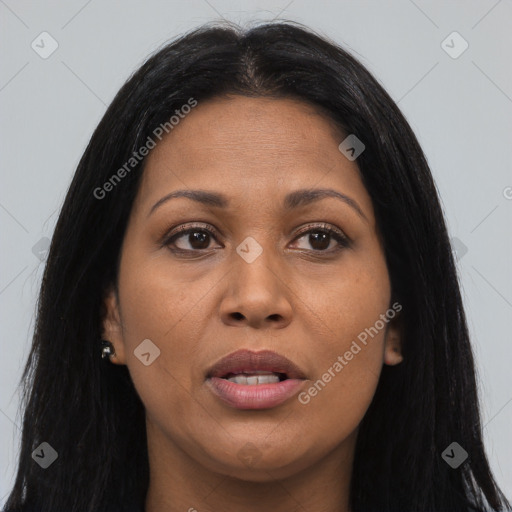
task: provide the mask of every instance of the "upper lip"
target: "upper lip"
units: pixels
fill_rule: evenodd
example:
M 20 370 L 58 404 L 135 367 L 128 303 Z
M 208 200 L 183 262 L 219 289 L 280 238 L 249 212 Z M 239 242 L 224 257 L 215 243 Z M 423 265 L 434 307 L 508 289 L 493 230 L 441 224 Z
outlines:
M 306 378 L 302 370 L 294 363 L 284 356 L 269 350 L 265 350 L 257 352 L 243 349 L 234 352 L 226 356 L 213 365 L 209 370 L 207 374 L 207 378 L 216 377 L 222 378 L 231 373 L 248 373 L 252 371 L 265 371 L 285 374 L 288 379 L 304 379 Z

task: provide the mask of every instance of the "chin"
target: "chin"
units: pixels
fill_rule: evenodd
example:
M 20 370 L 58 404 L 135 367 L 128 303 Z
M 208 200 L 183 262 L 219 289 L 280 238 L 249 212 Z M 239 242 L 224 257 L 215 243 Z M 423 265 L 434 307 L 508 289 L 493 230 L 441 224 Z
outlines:
M 268 443 L 259 447 L 248 441 L 239 451 L 227 453 L 223 451 L 220 457 L 211 457 L 206 465 L 211 470 L 218 473 L 248 482 L 269 482 L 273 480 L 279 480 L 288 478 L 314 464 L 313 460 L 298 456 L 296 447 L 290 446 L 285 449 L 272 449 Z

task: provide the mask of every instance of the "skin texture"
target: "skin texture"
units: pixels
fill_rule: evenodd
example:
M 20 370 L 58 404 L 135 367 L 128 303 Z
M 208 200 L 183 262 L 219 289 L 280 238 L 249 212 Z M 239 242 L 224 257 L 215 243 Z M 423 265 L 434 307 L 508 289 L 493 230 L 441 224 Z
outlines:
M 390 280 L 370 198 L 360 178 L 356 161 L 350 162 L 337 148 L 345 136 L 313 106 L 291 99 L 250 98 L 233 96 L 200 103 L 150 152 L 122 246 L 118 285 L 107 293 L 103 335 L 115 345 L 114 364 L 126 364 L 145 407 L 151 477 L 146 503 L 146 512 L 169 511 L 300 511 L 331 512 L 348 510 L 349 489 L 357 429 L 375 393 L 382 364 L 400 364 L 400 314 L 386 324 L 306 405 L 295 396 L 276 408 L 260 410 L 239 410 L 222 403 L 210 390 L 204 378 L 211 365 L 237 349 L 274 350 L 295 362 L 308 377 L 300 391 L 307 390 L 346 352 L 360 333 L 371 326 L 392 306 Z M 330 188 L 350 197 L 358 204 L 364 218 L 345 202 L 329 197 L 287 212 L 282 208 L 285 194 L 304 188 Z M 180 197 L 164 202 L 150 214 L 153 205 L 170 192 L 185 189 L 198 189 L 224 193 L 231 203 L 224 209 Z M 166 246 L 162 240 L 177 227 L 211 227 L 215 233 L 198 240 L 185 233 Z M 311 236 L 322 224 L 339 229 L 350 239 L 350 247 L 342 247 L 332 236 L 323 243 Z M 160 356 L 146 367 L 133 352 L 144 339 L 150 339 L 160 350 Z M 244 260 L 235 249 L 250 235 L 264 250 L 251 264 Z M 189 252 L 172 253 L 173 247 Z

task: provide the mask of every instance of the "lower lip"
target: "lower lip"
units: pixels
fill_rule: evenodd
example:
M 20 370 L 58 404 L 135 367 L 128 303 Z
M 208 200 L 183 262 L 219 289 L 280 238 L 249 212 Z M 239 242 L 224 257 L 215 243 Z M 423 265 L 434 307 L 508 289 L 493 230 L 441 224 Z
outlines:
M 223 401 L 227 404 L 235 408 L 242 409 L 263 409 L 272 408 L 280 405 L 296 394 L 306 381 L 297 379 L 287 379 L 278 383 L 251 385 L 238 384 L 222 378 L 212 377 L 206 380 L 212 392 Z

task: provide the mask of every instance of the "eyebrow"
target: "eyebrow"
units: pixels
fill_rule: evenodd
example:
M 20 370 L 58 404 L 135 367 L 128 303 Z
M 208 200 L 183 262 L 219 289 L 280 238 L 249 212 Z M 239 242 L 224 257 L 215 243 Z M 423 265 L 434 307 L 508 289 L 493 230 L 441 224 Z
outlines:
M 297 190 L 286 195 L 284 201 L 284 209 L 288 211 L 311 204 L 317 201 L 327 198 L 334 198 L 343 202 L 349 206 L 362 218 L 367 222 L 369 221 L 356 201 L 350 197 L 332 189 L 318 188 L 316 189 L 303 189 Z M 156 202 L 148 213 L 148 217 L 159 207 L 170 200 L 175 198 L 184 197 L 211 207 L 222 208 L 227 208 L 229 204 L 229 200 L 224 194 L 200 190 L 177 190 L 166 195 Z

